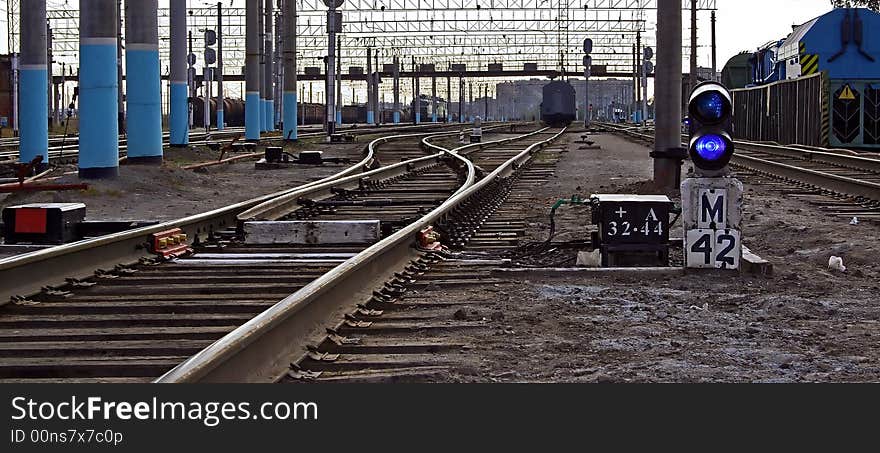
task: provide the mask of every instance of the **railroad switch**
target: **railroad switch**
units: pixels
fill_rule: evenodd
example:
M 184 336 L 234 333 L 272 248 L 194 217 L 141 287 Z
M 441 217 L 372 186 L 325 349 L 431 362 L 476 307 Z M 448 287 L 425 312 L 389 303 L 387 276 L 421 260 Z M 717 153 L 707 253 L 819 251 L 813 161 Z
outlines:
M 187 244 L 187 240 L 188 236 L 180 228 L 176 228 L 157 233 L 151 234 L 151 251 L 160 257 L 168 259 L 185 255 L 193 251 Z

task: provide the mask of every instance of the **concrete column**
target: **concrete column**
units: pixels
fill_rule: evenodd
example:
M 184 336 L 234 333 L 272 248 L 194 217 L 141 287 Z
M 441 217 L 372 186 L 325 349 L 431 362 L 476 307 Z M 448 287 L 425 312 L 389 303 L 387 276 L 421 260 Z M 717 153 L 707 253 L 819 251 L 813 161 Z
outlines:
M 446 122 L 451 124 L 452 120 L 452 100 L 451 81 L 451 77 L 447 77 L 447 86 L 446 95 L 447 99 L 446 108 Z
M 298 109 L 297 96 L 297 72 L 296 49 L 296 29 L 297 25 L 296 14 L 296 0 L 284 0 L 283 18 L 284 22 L 284 38 L 283 55 L 284 59 L 283 100 L 283 110 L 284 114 L 283 123 L 284 128 L 283 133 L 284 138 L 288 140 L 297 140 Z
M 129 163 L 141 163 L 162 164 L 163 155 L 161 112 L 161 89 L 158 41 L 158 0 L 127 0 L 125 6 L 126 22 L 126 83 L 128 123 L 134 126 L 128 133 L 127 159 Z
M 22 7 L 20 12 L 21 28 L 21 50 L 19 74 L 19 113 L 21 117 L 19 122 L 20 140 L 20 161 L 24 163 L 29 162 L 39 156 L 43 157 L 40 167 L 45 168 L 48 164 L 48 78 L 46 4 L 46 0 L 38 0 L 29 3 L 26 7 Z
M 471 82 L 468 84 L 469 92 L 467 108 L 468 112 L 469 122 L 473 122 L 474 118 L 474 108 L 473 103 L 474 99 L 473 94 L 473 83 Z
M 413 99 L 412 103 L 413 117 L 414 124 L 419 124 L 421 121 L 421 113 L 420 90 L 419 81 L 420 83 L 419 71 L 419 67 L 414 64 L 413 67 L 414 72 L 413 83 Z
M 400 86 L 399 83 L 399 59 L 396 55 L 393 59 L 393 102 L 394 106 L 393 115 L 393 124 L 399 124 L 400 120 L 400 114 L 399 91 Z
M 681 148 L 682 94 L 682 13 L 680 0 L 658 0 L 657 53 L 657 63 L 655 73 L 655 153 L 654 168 L 654 183 L 659 188 L 675 189 L 677 176 L 680 169 L 678 160 L 664 156 Z
M 465 123 L 464 112 L 464 95 L 465 91 L 463 78 L 459 76 L 458 83 L 458 111 L 459 123 Z
M 264 7 L 264 25 L 265 29 L 264 38 L 264 51 L 265 71 L 263 80 L 264 82 L 264 106 L 265 130 L 270 131 L 275 130 L 274 106 L 274 51 L 273 26 L 274 22 L 273 15 L 273 2 L 276 0 L 265 0 Z
M 246 81 L 245 94 L 246 98 L 245 113 L 245 139 L 251 141 L 259 141 L 263 112 L 260 89 L 261 66 L 259 16 L 260 18 L 260 0 L 247 0 L 246 7 L 246 53 L 245 76 Z
M 80 0 L 80 46 L 79 64 L 80 68 L 79 147 L 79 177 L 88 179 L 109 178 L 118 176 L 119 137 L 118 121 L 117 38 L 118 13 L 117 0 Z
M 438 104 L 437 99 L 437 89 L 436 76 L 432 76 L 432 94 L 431 98 L 432 114 L 432 122 L 436 123 L 438 119 L 437 116 L 437 108 Z
M 170 0 L 170 31 L 171 35 L 170 50 L 170 108 L 169 113 L 170 143 L 171 147 L 187 146 L 189 142 L 189 122 L 187 58 L 187 21 L 186 0 Z
M 264 4 L 264 0 L 257 0 L 259 4 L 258 7 L 258 29 L 259 41 L 258 45 L 259 49 L 259 104 L 260 132 L 267 132 L 266 103 L 266 63 L 267 57 L 265 51 L 265 27 Z
M 367 60 L 366 70 L 367 78 L 367 124 L 374 124 L 374 115 L 372 77 L 373 77 L 372 70 L 372 49 L 368 47 L 366 60 Z
M 217 130 L 220 131 L 225 129 L 225 111 L 224 106 L 225 98 L 223 82 L 223 21 L 222 2 L 217 2 L 217 8 L 218 20 L 216 33 L 217 35 L 217 82 L 218 86 L 216 114 Z

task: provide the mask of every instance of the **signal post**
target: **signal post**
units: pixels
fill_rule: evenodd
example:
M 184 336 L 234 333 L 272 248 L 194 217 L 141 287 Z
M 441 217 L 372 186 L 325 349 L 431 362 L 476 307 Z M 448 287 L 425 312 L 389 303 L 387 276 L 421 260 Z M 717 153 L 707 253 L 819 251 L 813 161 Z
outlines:
M 731 95 L 726 88 L 715 82 L 705 82 L 694 89 L 688 105 L 690 132 L 689 154 L 694 164 L 695 177 L 686 179 L 681 185 L 685 259 L 685 267 L 697 269 L 739 269 L 742 255 L 742 236 L 741 232 L 743 185 L 740 181 L 730 176 L 728 164 L 734 152 L 734 144 L 730 135 L 732 115 Z

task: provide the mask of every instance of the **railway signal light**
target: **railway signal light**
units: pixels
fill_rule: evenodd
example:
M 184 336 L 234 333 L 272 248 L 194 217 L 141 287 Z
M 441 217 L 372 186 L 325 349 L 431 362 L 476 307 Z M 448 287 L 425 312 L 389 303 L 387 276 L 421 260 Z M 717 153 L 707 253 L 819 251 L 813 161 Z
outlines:
M 735 146 L 731 137 L 732 115 L 732 102 L 730 93 L 723 85 L 711 81 L 700 84 L 693 90 L 688 105 L 690 135 L 689 154 L 697 170 L 707 176 L 713 176 L 724 173 L 735 150 Z

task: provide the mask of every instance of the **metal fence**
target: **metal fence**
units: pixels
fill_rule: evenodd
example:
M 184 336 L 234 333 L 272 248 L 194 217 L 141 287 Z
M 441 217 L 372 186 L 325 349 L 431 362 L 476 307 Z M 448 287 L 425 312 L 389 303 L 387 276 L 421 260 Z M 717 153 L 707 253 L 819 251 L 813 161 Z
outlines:
M 759 87 L 733 90 L 734 118 L 734 138 L 745 140 L 775 142 L 782 144 L 799 144 L 815 146 L 827 146 L 827 82 L 825 73 L 818 73 L 813 75 L 792 80 L 782 81 Z

